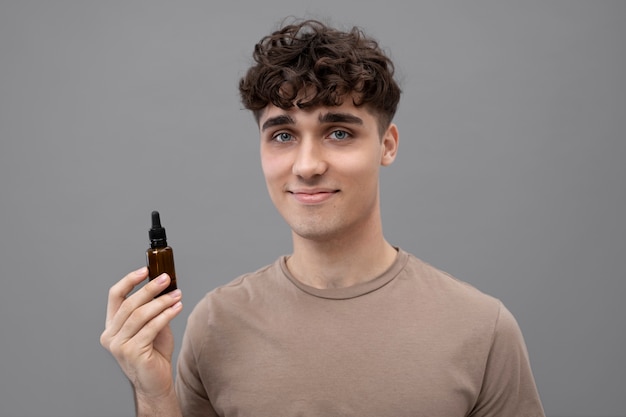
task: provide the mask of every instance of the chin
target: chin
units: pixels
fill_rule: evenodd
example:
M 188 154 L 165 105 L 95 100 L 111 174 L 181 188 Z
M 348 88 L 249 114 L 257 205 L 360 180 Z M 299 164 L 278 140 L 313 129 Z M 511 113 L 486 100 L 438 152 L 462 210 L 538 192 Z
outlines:
M 330 241 L 336 239 L 342 235 L 342 228 L 335 225 L 327 224 L 323 225 L 316 221 L 315 223 L 305 224 L 290 225 L 292 232 L 301 238 L 317 242 Z

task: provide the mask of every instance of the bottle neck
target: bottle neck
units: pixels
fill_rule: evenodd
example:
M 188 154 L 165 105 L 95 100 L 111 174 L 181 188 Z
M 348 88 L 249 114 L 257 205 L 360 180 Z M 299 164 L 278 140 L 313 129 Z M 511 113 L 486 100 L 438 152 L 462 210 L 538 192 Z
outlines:
M 167 247 L 167 243 L 166 239 L 153 239 L 155 240 L 151 240 L 151 248 L 154 249 L 158 249 Z

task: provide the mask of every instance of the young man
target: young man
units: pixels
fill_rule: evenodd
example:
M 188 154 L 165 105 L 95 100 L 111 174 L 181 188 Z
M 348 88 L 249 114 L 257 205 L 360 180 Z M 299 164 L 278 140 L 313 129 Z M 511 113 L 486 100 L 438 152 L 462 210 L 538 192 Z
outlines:
M 398 130 L 392 121 L 401 92 L 393 78 L 393 65 L 375 42 L 356 29 L 344 33 L 312 20 L 290 25 L 261 40 L 253 52 L 256 63 L 239 83 L 243 104 L 254 113 L 260 130 L 262 167 L 271 199 L 292 230 L 293 254 L 210 292 L 190 314 L 178 362 L 176 383 L 171 377 L 173 344 L 169 323 L 181 310 L 181 291 L 153 299 L 170 282 L 167 276 L 154 280 L 132 295 L 127 295 L 147 277 L 145 268 L 130 274 L 110 288 L 106 327 L 100 341 L 112 353 L 134 386 L 138 415 L 191 416 L 514 416 L 537 417 L 544 415 L 531 372 L 523 337 L 513 317 L 499 301 L 432 267 L 384 240 L 379 201 L 379 168 L 393 163 L 398 149 Z

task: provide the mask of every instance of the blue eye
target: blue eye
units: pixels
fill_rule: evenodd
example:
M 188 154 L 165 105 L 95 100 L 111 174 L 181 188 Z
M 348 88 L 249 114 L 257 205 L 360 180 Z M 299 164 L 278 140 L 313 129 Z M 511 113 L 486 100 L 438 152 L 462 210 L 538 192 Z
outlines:
M 292 135 L 288 133 L 284 132 L 282 132 L 277 134 L 272 138 L 276 141 L 281 143 L 290 141 L 291 139 L 292 141 Z
M 348 132 L 341 130 L 336 130 L 331 133 L 331 138 L 338 140 L 344 140 L 350 137 L 350 135 Z

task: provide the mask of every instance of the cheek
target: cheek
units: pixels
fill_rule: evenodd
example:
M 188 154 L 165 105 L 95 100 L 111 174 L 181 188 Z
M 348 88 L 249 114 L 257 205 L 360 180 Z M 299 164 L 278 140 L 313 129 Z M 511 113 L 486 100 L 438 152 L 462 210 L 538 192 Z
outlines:
M 336 165 L 338 169 L 346 179 L 348 179 L 365 187 L 369 183 L 378 179 L 380 165 L 379 164 L 380 161 L 374 156 L 366 154 L 364 155 L 356 155 L 352 157 L 345 157 Z
M 287 167 L 284 159 L 274 156 L 270 154 L 262 154 L 261 159 L 261 164 L 263 173 L 268 187 L 272 186 L 275 181 L 280 179 L 284 172 Z

